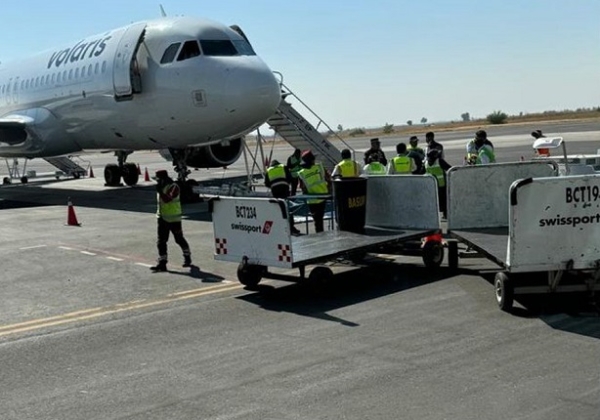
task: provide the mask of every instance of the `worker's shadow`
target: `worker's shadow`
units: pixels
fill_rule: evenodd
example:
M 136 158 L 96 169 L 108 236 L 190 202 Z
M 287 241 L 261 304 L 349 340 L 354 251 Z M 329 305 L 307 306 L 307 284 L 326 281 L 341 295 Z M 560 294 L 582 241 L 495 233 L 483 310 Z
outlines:
M 224 277 L 217 275 L 213 273 L 202 271 L 201 268 L 193 264 L 188 271 L 172 270 L 168 270 L 169 275 L 170 274 L 187 277 L 200 280 L 204 283 L 219 283 L 224 281 L 225 279 Z
M 325 284 L 316 285 L 306 279 L 293 284 L 280 287 L 269 285 L 259 285 L 252 290 L 257 291 L 237 298 L 257 305 L 266 310 L 278 312 L 287 312 L 318 319 L 336 322 L 346 326 L 356 327 L 361 325 L 354 322 L 329 315 L 328 312 L 351 305 L 379 298 L 445 279 L 457 274 L 443 268 L 433 271 L 429 270 L 421 265 L 389 263 L 382 262 L 365 268 L 358 268 L 336 274 Z

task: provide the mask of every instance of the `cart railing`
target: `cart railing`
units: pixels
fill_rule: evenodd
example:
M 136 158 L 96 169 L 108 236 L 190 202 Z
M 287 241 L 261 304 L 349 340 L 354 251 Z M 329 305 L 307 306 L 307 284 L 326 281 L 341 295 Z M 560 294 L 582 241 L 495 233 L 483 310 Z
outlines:
M 520 162 L 470 166 L 455 166 L 448 171 L 448 230 L 508 227 L 509 219 L 509 196 L 508 192 L 511 184 L 517 180 L 535 177 L 550 177 L 558 175 L 558 165 L 553 161 L 530 161 L 526 162 Z

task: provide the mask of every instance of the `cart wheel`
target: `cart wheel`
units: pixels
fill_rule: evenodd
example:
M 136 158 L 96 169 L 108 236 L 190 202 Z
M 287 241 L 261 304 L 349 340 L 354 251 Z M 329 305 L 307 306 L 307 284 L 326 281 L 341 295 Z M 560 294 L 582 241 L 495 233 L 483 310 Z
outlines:
M 449 241 L 448 244 L 448 265 L 451 270 L 458 270 L 459 262 L 459 257 L 458 242 L 456 241 Z
M 444 248 L 441 242 L 435 241 L 428 241 L 423 245 L 422 250 L 422 258 L 424 263 L 427 268 L 434 269 L 440 267 L 444 257 Z
M 322 266 L 317 266 L 311 271 L 309 275 L 308 280 L 310 284 L 318 287 L 322 287 L 327 285 L 333 278 L 333 274 L 332 270 L 328 267 Z
M 256 287 L 262 279 L 262 275 L 265 269 L 264 266 L 249 264 L 242 262 L 238 265 L 237 273 L 237 277 L 240 283 L 248 287 Z
M 514 295 L 513 287 L 509 278 L 507 274 L 503 272 L 499 272 L 495 275 L 494 284 L 496 298 L 499 308 L 504 311 L 509 312 L 511 311 L 513 305 Z

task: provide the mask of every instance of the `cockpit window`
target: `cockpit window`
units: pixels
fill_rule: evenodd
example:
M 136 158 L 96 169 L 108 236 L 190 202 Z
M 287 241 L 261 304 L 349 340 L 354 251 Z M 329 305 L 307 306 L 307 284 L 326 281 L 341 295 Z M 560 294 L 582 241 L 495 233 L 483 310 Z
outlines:
M 208 56 L 235 56 L 239 54 L 235 47 L 231 40 L 201 40 L 200 43 L 204 54 Z
M 182 43 L 174 43 L 169 46 L 165 51 L 161 59 L 160 63 L 162 64 L 171 63 L 174 59 L 181 44 Z
M 247 41 L 243 40 L 234 40 L 232 41 L 237 50 L 240 55 L 256 55 L 252 47 Z
M 194 40 L 195 41 L 187 41 L 185 42 L 177 59 L 177 61 L 180 61 L 195 57 L 200 55 L 200 50 L 198 44 L 198 42 Z

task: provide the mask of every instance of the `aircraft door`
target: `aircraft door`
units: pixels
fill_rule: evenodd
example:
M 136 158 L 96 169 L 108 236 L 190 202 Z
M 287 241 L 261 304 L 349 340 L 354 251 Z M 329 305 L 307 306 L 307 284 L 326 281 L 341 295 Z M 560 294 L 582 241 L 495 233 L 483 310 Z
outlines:
M 115 55 L 113 71 L 113 80 L 115 99 L 120 100 L 132 99 L 134 93 L 141 93 L 141 78 L 137 61 L 137 52 L 144 39 L 146 23 L 139 23 L 128 27 L 119 42 Z

